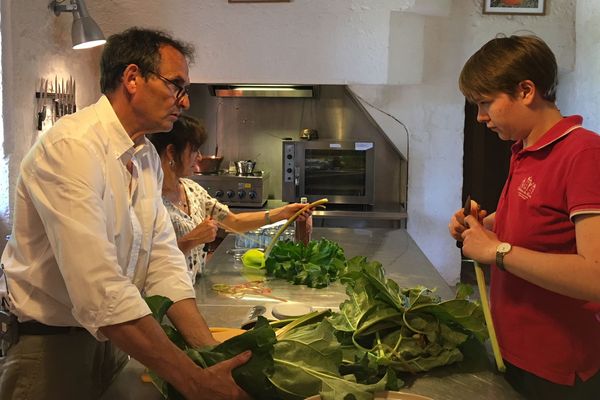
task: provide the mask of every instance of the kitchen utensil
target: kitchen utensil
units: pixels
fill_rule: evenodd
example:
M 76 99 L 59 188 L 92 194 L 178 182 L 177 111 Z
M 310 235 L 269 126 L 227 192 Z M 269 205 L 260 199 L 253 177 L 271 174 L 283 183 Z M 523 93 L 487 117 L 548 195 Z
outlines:
M 199 172 L 205 174 L 214 174 L 218 172 L 221 163 L 224 157 L 221 156 L 202 156 L 198 163 Z
M 318 138 L 318 132 L 316 129 L 306 128 L 301 131 L 300 139 L 307 140 L 319 139 Z
M 256 162 L 251 160 L 247 160 L 243 161 L 237 161 L 235 162 L 236 168 L 236 173 L 240 175 L 251 175 L 254 171 L 254 167 L 255 169 Z
M 252 307 L 251 311 L 248 317 L 248 320 L 251 320 L 256 318 L 261 315 L 263 315 L 266 311 L 266 307 L 262 305 L 254 305 L 256 306 Z
M 469 210 L 469 213 L 470 213 L 470 209 L 471 199 L 470 195 L 468 195 L 464 205 L 463 212 L 463 213 L 465 217 L 470 214 L 468 214 L 465 214 L 466 210 Z M 462 248 L 464 242 L 456 240 L 456 245 L 458 248 Z
M 48 83 L 47 79 L 42 78 L 40 84 L 40 90 L 38 103 L 37 122 L 37 130 L 43 130 L 43 123 L 46 117 L 46 111 L 45 98 L 47 97 Z
M 488 332 L 493 353 L 497 367 L 500 372 L 505 372 L 506 368 L 502 358 L 495 330 L 487 296 L 487 291 L 483 269 L 477 261 L 473 260 L 475 268 L 476 277 L 480 299 Z M 471 215 L 471 200 L 469 195 L 463 209 L 463 213 L 465 217 Z

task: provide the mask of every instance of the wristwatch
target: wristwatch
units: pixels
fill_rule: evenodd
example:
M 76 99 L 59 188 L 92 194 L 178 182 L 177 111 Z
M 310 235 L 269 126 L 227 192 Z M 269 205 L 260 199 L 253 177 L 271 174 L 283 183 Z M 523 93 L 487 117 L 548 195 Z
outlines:
M 511 244 L 510 244 L 506 242 L 502 242 L 497 246 L 496 251 L 496 265 L 500 270 L 505 271 L 504 262 L 503 263 L 504 257 L 504 256 L 510 252 L 512 248 Z

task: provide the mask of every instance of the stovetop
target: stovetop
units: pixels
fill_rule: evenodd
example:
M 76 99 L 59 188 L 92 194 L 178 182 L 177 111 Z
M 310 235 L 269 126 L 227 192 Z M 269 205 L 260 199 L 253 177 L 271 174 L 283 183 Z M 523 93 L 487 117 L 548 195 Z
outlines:
M 265 171 L 257 171 L 249 175 L 243 175 L 231 174 L 226 171 L 223 171 L 217 174 L 194 174 L 191 178 L 207 190 L 210 195 L 218 200 L 222 203 L 231 206 L 260 208 L 265 204 L 268 198 L 268 192 L 269 173 Z
M 225 170 L 223 170 L 216 173 L 208 174 L 197 173 L 193 176 L 206 177 L 222 177 L 223 179 L 242 178 L 262 178 L 269 175 L 264 171 L 257 171 L 250 174 L 242 174 L 230 173 Z

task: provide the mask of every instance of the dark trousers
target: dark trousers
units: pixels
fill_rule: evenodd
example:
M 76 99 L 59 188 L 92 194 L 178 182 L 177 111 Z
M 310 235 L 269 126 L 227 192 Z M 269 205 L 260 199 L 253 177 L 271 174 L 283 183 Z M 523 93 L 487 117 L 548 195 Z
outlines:
M 506 369 L 505 378 L 516 390 L 526 398 L 530 400 L 596 400 L 600 399 L 600 372 L 584 382 L 577 378 L 574 386 L 568 386 L 554 383 L 519 368 L 505 361 L 506 365 Z
M 79 330 L 64 334 L 40 335 L 22 335 L 17 343 L 10 348 L 4 362 L 0 367 L 0 400 L 67 400 L 74 399 L 89 400 L 98 399 L 125 365 L 128 359 L 127 355 L 108 342 L 99 342 L 87 331 Z

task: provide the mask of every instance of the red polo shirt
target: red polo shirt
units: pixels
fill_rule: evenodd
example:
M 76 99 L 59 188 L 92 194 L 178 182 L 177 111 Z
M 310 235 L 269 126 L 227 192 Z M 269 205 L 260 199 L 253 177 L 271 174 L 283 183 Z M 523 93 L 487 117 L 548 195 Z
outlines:
M 578 214 L 600 213 L 600 136 L 578 126 L 583 122 L 580 116 L 565 117 L 553 127 L 534 145 L 524 150 L 522 142 L 513 144 L 509 175 L 497 206 L 495 231 L 501 241 L 539 252 L 573 254 L 577 252 L 573 217 Z M 549 291 L 493 266 L 491 281 L 491 297 L 492 313 L 503 358 L 520 368 L 558 384 L 573 385 L 576 374 L 584 381 L 600 370 L 600 304 L 575 299 Z M 564 274 L 569 274 L 569 265 L 564 265 Z

